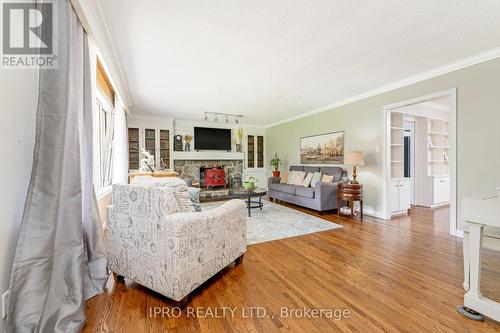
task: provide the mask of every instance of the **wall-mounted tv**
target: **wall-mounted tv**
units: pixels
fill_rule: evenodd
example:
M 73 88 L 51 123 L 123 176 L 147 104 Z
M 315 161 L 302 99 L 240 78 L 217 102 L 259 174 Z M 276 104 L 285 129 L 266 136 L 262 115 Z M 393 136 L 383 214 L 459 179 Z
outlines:
M 195 150 L 218 150 L 231 151 L 231 129 L 214 128 L 194 127 L 194 146 Z

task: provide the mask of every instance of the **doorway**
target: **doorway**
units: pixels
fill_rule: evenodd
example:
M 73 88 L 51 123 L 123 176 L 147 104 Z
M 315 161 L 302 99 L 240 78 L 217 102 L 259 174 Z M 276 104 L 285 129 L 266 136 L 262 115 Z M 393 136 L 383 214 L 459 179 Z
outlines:
M 404 178 L 410 179 L 411 190 L 410 204 L 415 206 L 416 190 L 416 179 L 415 168 L 416 152 L 415 129 L 415 121 L 412 119 L 404 119 L 404 161 Z
M 461 232 L 457 230 L 456 211 L 456 121 L 457 117 L 456 98 L 456 88 L 396 103 L 384 107 L 384 114 L 386 131 L 384 155 L 385 201 L 385 211 L 387 220 L 399 214 L 406 214 L 413 204 L 431 209 L 439 207 L 450 207 L 449 230 L 450 235 L 461 236 Z

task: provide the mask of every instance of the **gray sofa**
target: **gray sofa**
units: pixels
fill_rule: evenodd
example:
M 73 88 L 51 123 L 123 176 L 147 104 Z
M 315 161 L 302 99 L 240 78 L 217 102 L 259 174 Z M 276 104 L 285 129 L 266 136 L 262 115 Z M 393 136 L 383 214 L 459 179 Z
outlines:
M 333 183 L 318 182 L 315 188 L 296 185 L 280 184 L 280 178 L 276 177 L 269 178 L 268 183 L 268 195 L 271 199 L 279 200 L 287 202 L 309 208 L 322 212 L 328 210 L 337 209 L 337 194 L 338 184 L 344 176 L 347 176 L 347 171 L 339 167 L 322 167 L 300 166 L 290 166 L 290 172 L 294 170 L 308 172 L 321 172 L 321 173 L 334 176 Z

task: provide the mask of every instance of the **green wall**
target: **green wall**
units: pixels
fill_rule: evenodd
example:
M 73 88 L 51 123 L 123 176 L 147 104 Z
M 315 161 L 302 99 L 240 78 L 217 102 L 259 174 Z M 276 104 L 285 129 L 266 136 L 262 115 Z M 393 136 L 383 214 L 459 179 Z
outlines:
M 500 185 L 500 125 L 500 58 L 488 61 L 410 85 L 313 115 L 271 127 L 266 129 L 266 152 L 268 159 L 277 152 L 283 160 L 283 171 L 290 165 L 299 164 L 299 137 L 342 130 L 346 131 L 345 144 L 346 152 L 357 149 L 364 152 L 367 166 L 358 168 L 358 180 L 364 184 L 366 213 L 380 216 L 384 216 L 383 169 L 384 130 L 383 107 L 393 103 L 457 87 L 458 118 L 457 123 L 457 164 L 458 174 L 457 191 L 459 212 L 461 198 L 468 196 L 482 196 L 496 194 L 496 185 Z M 345 166 L 348 170 L 351 177 L 351 167 Z

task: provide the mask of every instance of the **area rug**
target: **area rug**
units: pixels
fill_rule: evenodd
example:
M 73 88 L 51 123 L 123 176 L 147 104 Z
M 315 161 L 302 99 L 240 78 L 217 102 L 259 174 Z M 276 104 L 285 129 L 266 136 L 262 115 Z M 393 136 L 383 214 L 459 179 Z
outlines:
M 341 228 L 342 226 L 298 211 L 293 209 L 276 204 L 263 199 L 263 210 L 256 209 L 252 209 L 251 216 L 248 220 L 247 225 L 247 237 L 249 245 L 298 236 Z M 219 206 L 224 202 L 206 202 L 201 204 L 203 210 L 209 210 Z

